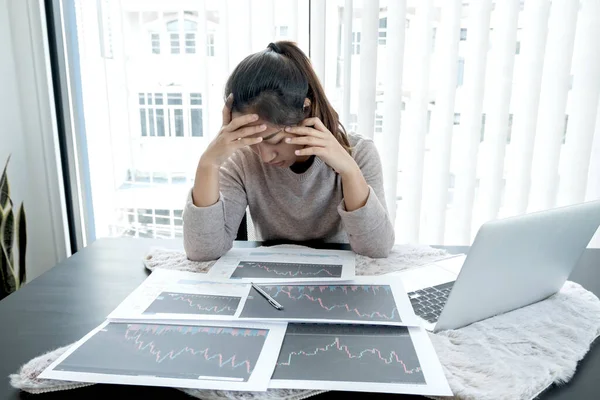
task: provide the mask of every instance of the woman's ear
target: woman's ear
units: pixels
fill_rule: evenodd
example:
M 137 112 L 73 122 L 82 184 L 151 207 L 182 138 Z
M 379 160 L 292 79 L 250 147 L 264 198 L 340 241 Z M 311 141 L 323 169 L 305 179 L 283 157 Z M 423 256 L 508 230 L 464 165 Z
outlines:
M 311 102 L 309 98 L 305 98 L 303 108 L 303 110 L 305 117 L 309 117 L 311 113 Z

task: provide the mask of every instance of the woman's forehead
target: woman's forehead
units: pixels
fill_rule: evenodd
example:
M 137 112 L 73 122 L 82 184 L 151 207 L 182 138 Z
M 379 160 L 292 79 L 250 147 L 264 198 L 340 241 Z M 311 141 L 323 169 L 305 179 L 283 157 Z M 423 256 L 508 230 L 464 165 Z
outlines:
M 263 124 L 267 126 L 266 130 L 249 136 L 249 137 L 254 138 L 261 137 L 266 140 L 268 140 L 276 134 L 283 131 L 284 127 L 274 125 L 263 120 L 259 118 L 259 120 L 247 124 L 244 126 L 255 126 Z
M 246 126 L 255 126 L 259 125 L 264 124 L 267 126 L 267 132 L 271 129 L 276 129 L 278 130 L 284 128 L 283 126 L 279 126 L 271 123 L 261 118 L 253 122 L 251 122 L 245 125 Z M 235 118 L 252 113 L 247 113 L 233 112 L 231 117 Z

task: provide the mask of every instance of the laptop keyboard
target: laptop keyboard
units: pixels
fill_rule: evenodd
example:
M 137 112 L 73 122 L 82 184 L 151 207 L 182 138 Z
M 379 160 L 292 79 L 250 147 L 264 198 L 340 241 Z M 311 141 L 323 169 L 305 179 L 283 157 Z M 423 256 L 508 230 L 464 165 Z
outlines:
M 412 306 L 416 315 L 431 323 L 435 323 L 438 319 L 451 291 L 454 281 L 426 288 L 408 293 Z

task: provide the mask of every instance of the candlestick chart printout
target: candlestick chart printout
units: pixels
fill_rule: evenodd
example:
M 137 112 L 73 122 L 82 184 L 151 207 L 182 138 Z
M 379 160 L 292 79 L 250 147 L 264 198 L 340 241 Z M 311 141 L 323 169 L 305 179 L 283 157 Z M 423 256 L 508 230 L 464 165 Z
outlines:
M 236 268 L 231 276 L 232 279 L 241 278 L 265 278 L 282 279 L 305 278 L 340 278 L 342 275 L 342 265 L 297 263 L 283 262 L 264 262 L 240 261 Z
M 203 294 L 180 293 L 172 292 L 162 292 L 148 307 L 143 313 L 144 315 L 161 314 L 187 314 L 210 315 L 234 315 L 240 302 L 241 297 Z
M 304 282 L 316 282 L 352 280 L 355 276 L 356 254 L 349 250 L 322 250 L 306 248 L 232 248 L 217 260 L 208 272 L 207 276 L 213 280 L 235 280 L 239 282 L 269 282 L 276 283 L 285 281 Z
M 208 379 L 244 382 L 248 380 L 255 366 L 269 331 L 268 329 L 248 329 L 213 326 L 195 326 L 121 323 L 109 323 L 55 367 L 55 371 L 68 371 L 105 374 L 150 376 L 185 379 Z
M 279 380 L 330 381 L 381 383 L 391 384 L 422 384 L 426 383 L 408 328 L 399 326 L 348 325 L 331 324 L 289 324 L 287 330 L 272 379 Z
M 396 304 L 391 287 L 387 285 L 259 285 L 263 290 L 283 306 L 283 310 L 276 310 L 252 287 L 239 318 L 269 318 L 295 320 L 301 319 L 318 320 L 344 320 L 374 322 L 402 322 Z

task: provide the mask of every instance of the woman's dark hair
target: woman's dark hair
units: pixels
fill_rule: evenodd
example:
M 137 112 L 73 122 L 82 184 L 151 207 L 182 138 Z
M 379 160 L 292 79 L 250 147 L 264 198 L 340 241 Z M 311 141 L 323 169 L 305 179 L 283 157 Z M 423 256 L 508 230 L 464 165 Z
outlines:
M 285 126 L 296 125 L 306 118 L 313 117 L 319 118 L 327 128 L 336 138 L 341 145 L 351 154 L 351 149 L 345 129 L 339 120 L 339 116 L 328 100 L 307 56 L 299 49 L 295 43 L 288 41 L 280 41 L 275 43 L 270 43 L 265 50 L 252 54 L 239 63 L 230 76 L 225 87 L 225 99 L 233 93 L 232 111 L 244 113 L 252 112 L 257 114 L 264 120 L 278 126 Z M 305 98 L 310 99 L 309 107 L 304 107 Z

